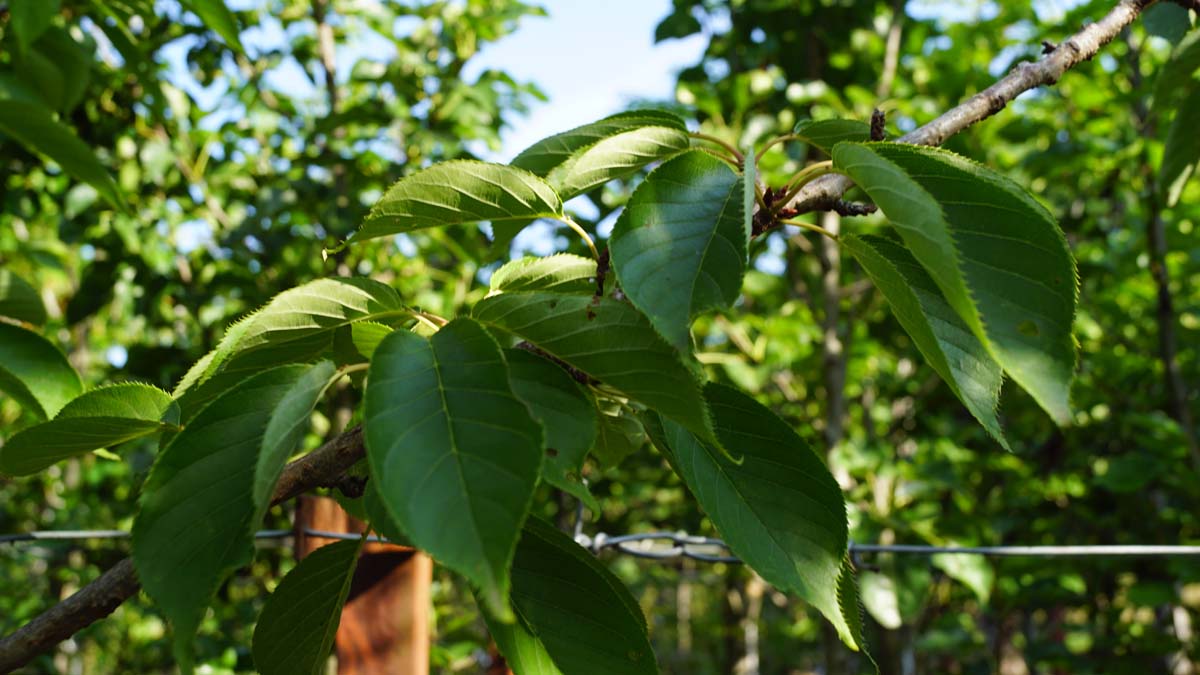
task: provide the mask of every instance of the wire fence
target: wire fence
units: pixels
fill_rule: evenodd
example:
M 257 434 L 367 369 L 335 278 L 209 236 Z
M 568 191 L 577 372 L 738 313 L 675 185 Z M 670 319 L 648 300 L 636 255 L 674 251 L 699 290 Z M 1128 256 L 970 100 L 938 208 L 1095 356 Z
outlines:
M 1019 545 L 997 546 L 946 546 L 899 544 L 863 544 L 852 542 L 848 546 L 850 555 L 888 553 L 932 556 L 939 554 L 974 554 L 993 557 L 1200 557 L 1200 545 Z M 741 562 L 723 540 L 680 532 L 663 531 L 620 535 L 609 535 L 603 532 L 587 535 L 577 526 L 574 536 L 576 542 L 595 554 L 610 550 L 640 558 L 656 560 L 674 560 L 686 558 L 702 562 L 736 564 Z M 0 535 L 0 544 L 14 544 L 23 542 L 122 539 L 130 537 L 128 530 L 56 530 Z M 304 528 L 301 533 L 311 537 L 343 540 L 361 538 L 360 534 L 335 532 Z M 259 530 L 254 537 L 261 540 L 283 539 L 295 536 L 295 530 Z M 388 543 L 386 538 L 372 535 L 366 541 Z

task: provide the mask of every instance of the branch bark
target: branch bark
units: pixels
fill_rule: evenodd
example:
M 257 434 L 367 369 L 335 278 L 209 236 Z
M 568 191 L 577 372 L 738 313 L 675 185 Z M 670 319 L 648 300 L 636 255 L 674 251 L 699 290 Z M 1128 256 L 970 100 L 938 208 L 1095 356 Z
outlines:
M 126 600 L 136 594 L 140 587 L 131 558 L 125 558 L 78 592 L 57 604 L 0 641 L 0 673 L 8 673 L 27 664 L 35 657 L 52 649 L 59 643 L 91 624 L 106 617 Z M 271 503 L 277 504 L 291 499 L 311 489 L 332 484 L 351 466 L 365 455 L 361 429 L 356 427 L 331 440 L 319 448 L 286 466 L 276 486 Z
M 955 134 L 1002 110 L 1020 94 L 1037 87 L 1056 83 L 1067 70 L 1092 57 L 1138 17 L 1155 0 L 1121 0 L 1106 16 L 1075 34 L 1037 62 L 1022 62 L 991 86 L 926 124 L 898 139 L 902 143 L 936 146 Z M 831 173 L 806 185 L 786 206 L 800 213 L 830 209 L 853 184 L 848 177 Z

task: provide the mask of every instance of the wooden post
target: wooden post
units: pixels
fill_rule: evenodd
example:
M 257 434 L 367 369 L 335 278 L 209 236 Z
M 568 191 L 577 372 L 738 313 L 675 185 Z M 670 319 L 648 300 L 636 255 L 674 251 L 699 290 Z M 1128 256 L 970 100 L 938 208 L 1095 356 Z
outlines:
M 411 548 L 382 543 L 366 543 L 358 564 L 336 636 L 336 651 L 339 675 L 363 675 L 383 673 L 402 675 L 427 675 L 429 671 L 429 621 L 432 562 L 429 557 Z M 298 502 L 296 518 L 296 553 L 298 559 L 335 540 L 304 534 L 307 529 L 329 532 L 362 533 L 366 525 L 349 515 L 332 498 L 304 496 Z

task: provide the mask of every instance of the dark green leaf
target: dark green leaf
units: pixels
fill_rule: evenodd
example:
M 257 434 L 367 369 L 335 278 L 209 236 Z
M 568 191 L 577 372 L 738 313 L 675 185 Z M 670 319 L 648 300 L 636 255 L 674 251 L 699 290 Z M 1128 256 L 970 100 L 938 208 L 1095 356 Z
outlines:
M 621 582 L 589 553 L 567 536 L 539 519 L 531 518 L 525 528 L 513 562 L 512 577 L 512 601 L 520 621 L 501 635 L 509 650 L 525 669 L 517 671 L 518 675 L 540 675 L 557 672 L 543 667 L 542 651 L 551 658 L 561 672 L 573 675 L 638 675 L 659 673 L 647 635 L 645 619 L 635 600 Z M 503 650 L 506 645 L 498 638 L 498 643 Z
M 87 392 L 67 403 L 54 419 L 22 430 L 0 448 L 0 472 L 12 475 L 31 475 L 65 458 L 112 446 L 175 427 L 179 416 L 178 407 L 169 395 L 153 386 L 137 383 L 121 383 Z
M 840 244 L 856 258 L 887 300 L 898 320 L 926 359 L 984 428 L 1003 446 L 1008 449 L 996 412 L 1003 379 L 1003 371 L 946 300 L 941 291 L 908 250 L 897 243 L 880 237 L 845 235 L 840 238 Z
M 456 160 L 441 163 L 401 179 L 376 203 L 353 239 L 358 241 L 426 228 L 485 221 L 498 222 L 545 217 L 555 218 L 562 215 L 561 199 L 542 178 L 520 168 L 468 160 Z
M 509 581 L 507 571 L 536 486 L 542 455 L 542 430 L 512 391 L 507 367 L 497 343 L 480 325 L 469 319 L 456 319 L 427 339 L 407 331 L 395 331 L 378 345 L 369 370 L 365 402 L 364 429 L 372 481 L 396 523 L 418 547 L 478 585 L 489 609 L 506 620 L 512 620 L 507 600 Z
M 159 455 L 144 486 L 141 507 L 133 526 L 133 558 L 142 586 L 173 624 L 176 659 L 184 673 L 191 673 L 193 637 L 215 592 L 229 572 L 249 562 L 253 554 L 253 534 L 267 506 L 284 461 L 297 447 L 306 432 L 311 411 L 335 370 L 330 362 L 322 362 L 314 366 L 292 365 L 270 369 L 246 380 L 219 396 L 180 431 Z
M 897 229 L 914 257 L 926 268 L 950 305 L 1012 379 L 1022 386 L 1060 425 L 1070 422 L 1069 392 L 1076 360 L 1076 344 L 1071 332 L 1077 297 L 1076 267 L 1063 234 L 1051 214 L 1018 185 L 988 169 L 943 150 L 907 145 L 882 143 L 862 144 L 842 143 L 833 148 L 834 165 L 862 187 Z
M 9 24 L 16 38 L 19 52 L 23 54 L 27 52 L 29 48 L 51 24 L 54 17 L 60 10 L 61 0 L 17 0 L 8 4 L 8 9 L 10 13 Z
M 1173 50 L 1170 57 L 1160 70 L 1156 80 L 1153 101 L 1153 110 L 1160 115 L 1165 115 L 1169 110 L 1173 110 L 1184 94 L 1192 89 L 1196 74 L 1200 67 L 1200 31 L 1190 31 Z
M 493 292 L 542 291 L 546 292 L 591 295 L 596 291 L 596 262 L 592 259 L 565 253 L 542 257 L 524 257 L 505 264 L 492 275 L 489 285 Z
M 1200 126 L 1200 80 L 1193 80 L 1184 100 L 1178 107 L 1168 133 L 1164 148 L 1159 177 L 1159 190 L 1169 207 L 1177 204 L 1189 179 L 1195 175 L 1197 164 L 1200 160 L 1200 134 L 1196 133 Z
M 219 35 L 226 44 L 239 51 L 244 51 L 239 38 L 240 31 L 236 19 L 226 4 L 226 0 L 181 0 L 184 7 L 195 13 L 207 27 Z
M 1149 7 L 1142 15 L 1142 21 L 1148 33 L 1162 37 L 1174 44 L 1179 42 L 1191 28 L 1191 20 L 1188 10 L 1181 5 L 1165 2 L 1161 2 Z
M 694 150 L 669 161 L 651 173 L 637 189 L 615 224 L 609 246 L 614 270 L 625 294 L 675 348 L 686 353 L 691 347 L 689 327 L 693 316 L 710 309 L 728 307 L 737 299 L 746 265 L 749 230 L 744 215 L 744 185 L 741 177 L 721 161 L 705 153 Z
M 264 605 L 254 631 L 252 652 L 257 671 L 263 675 L 319 675 L 324 672 L 340 620 L 342 609 L 348 595 L 362 544 L 361 540 L 343 541 L 320 547 L 306 557 L 284 577 Z
M 597 420 L 594 406 L 580 385 L 560 366 L 524 350 L 510 349 L 504 351 L 513 392 L 527 405 L 532 415 L 543 427 L 545 457 L 542 463 L 541 473 L 543 480 L 585 502 L 593 512 L 599 512 L 599 506 L 582 481 L 583 464 L 595 440 Z
M 82 384 L 78 375 L 59 349 L 39 334 L 14 325 L 0 322 L 0 390 L 9 395 L 23 407 L 41 419 L 50 419 L 69 401 L 82 393 Z
M 616 467 L 627 457 L 641 449 L 646 441 L 646 434 L 640 422 L 627 414 L 619 405 L 612 409 L 597 409 L 598 431 L 592 454 L 603 468 Z
M 820 121 L 806 120 L 799 122 L 795 127 L 793 133 L 828 154 L 832 151 L 833 146 L 840 142 L 862 142 L 870 139 L 870 126 L 862 121 L 843 119 L 829 119 Z
M 0 100 L 0 131 L 12 137 L 29 149 L 42 155 L 57 163 L 62 169 L 75 178 L 91 185 L 113 206 L 125 210 L 125 201 L 112 177 L 88 146 L 76 136 L 72 130 L 56 120 L 49 109 L 32 103 L 14 100 Z
M 710 383 L 705 389 L 718 434 L 727 448 L 743 459 L 738 465 L 676 423 L 664 419 L 662 426 L 667 456 L 734 553 L 777 588 L 795 593 L 826 615 L 847 644 L 856 648 L 862 645 L 839 598 L 839 580 L 848 540 L 845 504 L 839 487 L 823 462 L 785 422 L 745 394 L 725 385 Z
M 35 325 L 45 324 L 46 319 L 45 307 L 37 291 L 26 281 L 7 270 L 0 270 L 0 316 L 4 316 Z
M 678 352 L 656 333 L 646 318 L 630 305 L 607 298 L 539 293 L 506 293 L 486 298 L 474 307 L 473 316 L 483 323 L 518 336 L 596 379 L 679 422 L 702 437 L 716 442 L 697 378 Z
M 659 23 L 655 30 L 655 44 L 670 39 L 683 38 L 701 32 L 702 27 L 698 19 L 692 15 L 689 6 L 676 9 Z

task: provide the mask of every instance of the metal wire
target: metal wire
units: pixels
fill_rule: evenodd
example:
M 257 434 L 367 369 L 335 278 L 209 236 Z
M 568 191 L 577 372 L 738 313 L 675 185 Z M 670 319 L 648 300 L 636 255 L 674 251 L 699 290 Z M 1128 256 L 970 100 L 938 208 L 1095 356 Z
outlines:
M 946 546 L 890 544 L 861 544 L 850 542 L 849 554 L 884 553 L 924 555 L 949 554 L 973 554 L 996 557 L 1200 557 L 1200 545 L 1077 545 L 1011 546 Z M 658 560 L 670 560 L 684 558 L 713 563 L 741 563 L 727 544 L 719 539 L 680 532 L 661 531 L 613 536 L 602 532 L 591 535 L 582 532 L 582 518 L 578 518 L 574 528 L 574 540 L 595 554 L 609 549 L 639 558 Z M 0 535 L 0 545 L 32 541 L 54 541 L 129 538 L 129 532 L 121 530 L 59 530 Z M 361 534 L 332 532 L 305 528 L 302 532 L 307 536 L 330 539 L 351 540 L 360 538 Z M 260 530 L 255 535 L 256 539 L 281 539 L 295 536 L 293 530 Z M 373 535 L 366 538 L 368 542 L 389 542 L 386 538 Z

